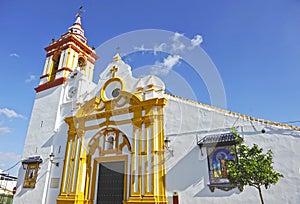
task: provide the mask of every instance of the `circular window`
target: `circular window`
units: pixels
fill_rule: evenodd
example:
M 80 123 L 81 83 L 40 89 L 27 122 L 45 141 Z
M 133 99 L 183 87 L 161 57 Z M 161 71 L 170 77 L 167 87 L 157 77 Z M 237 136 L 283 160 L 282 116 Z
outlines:
M 117 78 L 112 78 L 105 82 L 105 83 L 101 90 L 101 96 L 104 101 L 111 100 L 120 96 L 120 91 L 123 90 L 123 85 L 121 79 Z
M 118 97 L 119 95 L 120 89 L 118 88 L 114 89 L 112 92 L 112 96 L 114 97 Z

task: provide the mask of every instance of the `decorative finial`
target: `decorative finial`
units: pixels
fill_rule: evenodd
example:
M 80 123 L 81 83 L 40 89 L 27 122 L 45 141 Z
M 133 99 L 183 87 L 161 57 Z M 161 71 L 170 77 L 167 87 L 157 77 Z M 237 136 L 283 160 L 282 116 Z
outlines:
M 121 58 L 118 52 L 114 57 L 113 60 L 114 62 L 122 60 L 121 59 Z
M 77 18 L 76 19 L 73 25 L 76 25 L 77 24 L 81 26 L 81 14 L 84 12 L 82 4 L 79 9 L 79 11 L 76 15 Z M 71 32 L 73 32 L 72 30 Z
M 110 69 L 111 75 L 112 73 L 112 78 L 115 78 L 115 74 L 118 70 L 118 67 L 114 66 Z
M 79 12 L 78 12 L 77 16 L 81 16 L 82 13 L 86 11 L 84 9 L 83 11 L 83 6 L 82 4 L 79 8 Z

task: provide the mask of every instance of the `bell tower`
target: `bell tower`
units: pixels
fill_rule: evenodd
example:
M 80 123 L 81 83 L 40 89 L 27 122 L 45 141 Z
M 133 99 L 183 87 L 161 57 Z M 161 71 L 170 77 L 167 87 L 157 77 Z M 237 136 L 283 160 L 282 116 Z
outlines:
M 45 90 L 65 83 L 67 78 L 68 74 L 76 69 L 81 69 L 91 82 L 92 81 L 94 69 L 95 61 L 99 58 L 93 48 L 88 45 L 88 41 L 84 34 L 81 23 L 81 16 L 79 12 L 75 21 L 73 25 L 69 28 L 67 32 L 61 36 L 58 40 L 53 39 L 49 46 L 44 49 L 47 53 L 42 76 L 40 77 L 40 81 L 39 86 L 35 88 L 36 92 L 40 92 Z
M 92 82 L 95 62 L 99 58 L 94 50 L 88 45 L 88 41 L 82 28 L 81 19 L 81 15 L 77 14 L 75 21 L 71 27 L 57 40 L 53 40 L 45 49 L 46 53 L 46 58 L 42 74 L 39 85 L 35 88 L 36 94 L 29 124 L 22 157 L 22 166 L 19 171 L 17 189 L 14 199 L 14 204 L 28 203 L 43 204 L 55 203 L 58 195 L 58 190 L 61 179 L 66 142 L 67 129 L 64 125 L 64 120 L 65 116 L 72 113 L 72 102 L 77 100 L 77 98 L 69 96 L 69 93 L 76 92 L 79 96 L 86 90 L 92 89 L 96 85 Z M 69 83 L 75 82 L 75 78 L 69 74 L 74 71 L 78 74 L 76 78 L 77 82 L 79 82 L 71 88 Z M 73 91 L 77 88 L 78 91 Z

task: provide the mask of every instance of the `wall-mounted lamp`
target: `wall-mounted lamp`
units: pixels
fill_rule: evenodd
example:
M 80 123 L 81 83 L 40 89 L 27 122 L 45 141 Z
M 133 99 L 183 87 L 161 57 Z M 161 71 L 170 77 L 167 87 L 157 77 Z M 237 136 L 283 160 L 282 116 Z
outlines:
M 164 147 L 166 151 L 167 149 L 168 153 L 169 151 L 171 155 L 174 156 L 174 152 L 170 147 L 170 142 L 171 142 L 169 138 L 167 136 L 164 141 Z
M 49 159 L 51 163 L 56 165 L 58 167 L 59 166 L 59 162 L 54 162 L 54 158 L 55 156 L 52 151 L 49 156 Z

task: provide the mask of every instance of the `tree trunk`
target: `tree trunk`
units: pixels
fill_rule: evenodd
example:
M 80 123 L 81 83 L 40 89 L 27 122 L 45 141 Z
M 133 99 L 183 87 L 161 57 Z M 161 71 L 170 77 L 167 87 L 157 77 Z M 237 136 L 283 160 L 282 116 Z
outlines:
M 264 202 L 262 194 L 261 188 L 262 187 L 258 186 L 259 195 L 260 195 L 261 204 L 264 204 Z

